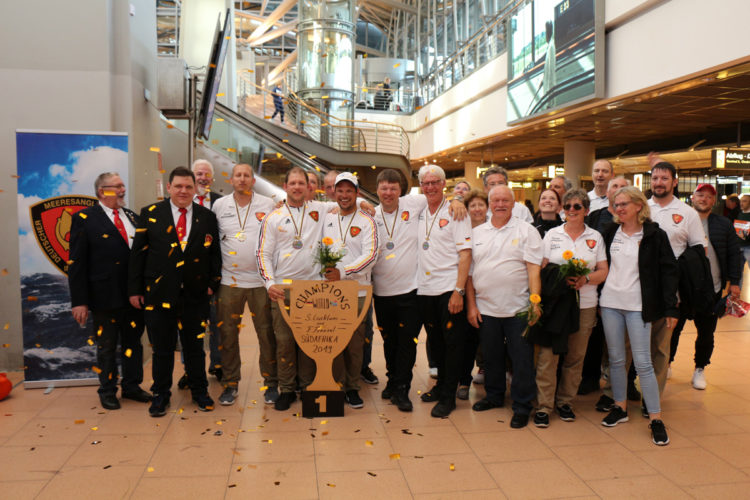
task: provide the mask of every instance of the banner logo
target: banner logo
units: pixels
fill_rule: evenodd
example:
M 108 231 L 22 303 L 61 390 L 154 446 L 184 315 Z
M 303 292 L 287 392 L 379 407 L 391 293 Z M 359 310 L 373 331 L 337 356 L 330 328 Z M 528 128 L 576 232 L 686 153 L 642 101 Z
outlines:
M 85 196 L 61 196 L 47 199 L 30 206 L 30 214 L 31 222 L 38 244 L 45 255 L 63 274 L 67 275 L 69 255 L 70 233 L 74 213 L 84 209 L 98 204 L 97 198 Z

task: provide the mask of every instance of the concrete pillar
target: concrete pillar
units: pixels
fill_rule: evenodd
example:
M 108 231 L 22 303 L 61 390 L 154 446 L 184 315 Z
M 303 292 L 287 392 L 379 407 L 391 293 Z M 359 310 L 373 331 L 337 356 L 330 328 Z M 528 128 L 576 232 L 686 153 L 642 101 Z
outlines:
M 477 177 L 477 173 L 478 167 L 482 164 L 479 162 L 464 162 L 464 177 L 473 189 L 483 190 L 483 180 Z
M 587 141 L 566 141 L 564 145 L 564 160 L 565 176 L 573 183 L 574 187 L 580 187 L 581 183 L 580 180 L 581 176 L 590 176 L 595 158 L 595 146 L 593 142 Z
M 353 116 L 354 85 L 353 84 L 355 47 L 354 18 L 354 0 L 300 0 L 298 4 L 299 18 L 297 37 L 298 96 L 309 105 L 342 120 L 351 120 Z M 352 143 L 354 138 L 339 135 L 350 133 L 345 128 L 325 126 L 320 129 L 320 142 L 340 148 Z M 302 117 L 309 123 L 315 123 L 315 120 Z M 338 121 L 332 125 L 344 125 Z

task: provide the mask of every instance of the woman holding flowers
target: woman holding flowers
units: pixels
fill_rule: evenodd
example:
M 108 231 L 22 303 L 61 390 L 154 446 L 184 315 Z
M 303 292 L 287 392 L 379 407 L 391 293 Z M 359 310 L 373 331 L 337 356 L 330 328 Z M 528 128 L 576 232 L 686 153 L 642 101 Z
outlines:
M 628 421 L 626 390 L 627 379 L 625 363 L 626 353 L 625 335 L 626 331 L 630 342 L 633 359 L 640 380 L 641 390 L 649 413 L 652 441 L 658 445 L 667 445 L 669 440 L 661 415 L 659 392 L 650 353 L 651 322 L 665 316 L 668 328 L 673 328 L 679 315 L 677 305 L 678 265 L 673 253 L 666 233 L 650 220 L 650 210 L 646 199 L 639 189 L 627 186 L 620 189 L 615 193 L 614 204 L 616 225 L 605 230 L 604 239 L 610 264 L 610 273 L 601 292 L 600 299 L 601 312 L 610 361 L 610 376 L 616 405 L 603 420 L 602 425 L 612 427 L 619 423 Z
M 597 231 L 587 226 L 583 221 L 589 210 L 589 196 L 583 189 L 573 189 L 563 196 L 564 224 L 550 229 L 544 237 L 544 251 L 543 268 L 551 263 L 559 265 L 559 278 L 578 292 L 579 320 L 579 330 L 567 336 L 567 351 L 564 355 L 559 383 L 557 379 L 557 371 L 559 356 L 551 346 L 539 346 L 536 368 L 537 398 L 538 404 L 533 423 L 538 427 L 547 427 L 553 407 L 563 421 L 573 422 L 576 417 L 571 404 L 580 382 L 584 358 L 590 334 L 596 321 L 597 293 L 596 287 L 607 278 L 608 266 L 602 237 Z

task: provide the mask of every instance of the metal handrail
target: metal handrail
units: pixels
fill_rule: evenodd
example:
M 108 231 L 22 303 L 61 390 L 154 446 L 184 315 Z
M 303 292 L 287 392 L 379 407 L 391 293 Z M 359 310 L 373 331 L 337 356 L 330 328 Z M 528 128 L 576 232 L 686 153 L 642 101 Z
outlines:
M 400 126 L 386 123 L 345 119 L 333 116 L 309 105 L 300 99 L 294 91 L 287 90 L 287 96 L 282 95 L 286 112 L 293 120 L 299 133 L 309 136 L 315 140 L 340 150 L 377 152 L 399 154 L 409 158 L 410 144 L 406 131 Z M 263 95 L 263 119 L 271 119 L 271 113 L 267 113 L 267 96 L 276 96 L 280 95 L 249 80 L 247 76 L 239 71 L 240 93 L 243 104 L 250 95 Z
M 505 40 L 504 28 L 505 22 L 509 17 L 525 0 L 517 0 L 513 3 L 508 5 L 497 15 L 494 21 L 468 39 L 463 47 L 441 62 L 429 73 L 420 79 L 425 104 L 431 101 L 474 72 L 487 62 L 507 51 Z M 500 40 L 502 31 L 502 42 Z

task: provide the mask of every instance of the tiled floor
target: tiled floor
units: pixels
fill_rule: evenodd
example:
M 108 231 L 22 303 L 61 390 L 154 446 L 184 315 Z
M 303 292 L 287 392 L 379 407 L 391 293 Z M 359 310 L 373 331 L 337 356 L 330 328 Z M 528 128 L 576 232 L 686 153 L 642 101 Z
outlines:
M 429 417 L 430 404 L 419 403 L 417 393 L 431 387 L 421 344 L 412 393 L 416 411 L 404 414 L 379 397 L 383 386 L 363 386 L 364 409 L 347 409 L 345 418 L 303 420 L 299 401 L 287 412 L 278 412 L 263 404 L 257 365 L 257 346 L 251 329 L 242 332 L 243 380 L 237 405 L 200 414 L 186 392 L 175 390 L 170 414 L 158 420 L 147 416 L 147 405 L 124 400 L 121 411 L 102 411 L 94 387 L 57 388 L 48 393 L 17 385 L 9 398 L 0 403 L 0 498 L 202 498 L 358 498 L 480 498 L 604 497 L 675 498 L 750 497 L 750 350 L 749 319 L 721 319 L 713 362 L 707 370 L 708 389 L 700 392 L 691 388 L 693 329 L 685 331 L 663 402 L 664 418 L 670 434 L 671 445 L 661 448 L 651 443 L 646 421 L 634 414 L 629 422 L 608 430 L 599 424 L 603 415 L 592 409 L 598 393 L 576 400 L 577 421 L 569 424 L 553 417 L 550 428 L 509 429 L 509 409 L 473 413 L 469 405 L 484 394 L 481 386 L 471 387 L 471 402 L 459 401 L 458 408 L 447 420 Z M 373 370 L 383 379 L 382 342 L 375 337 Z M 210 392 L 216 399 L 221 389 L 212 377 Z M 22 374 L 14 373 L 11 380 L 18 384 Z

